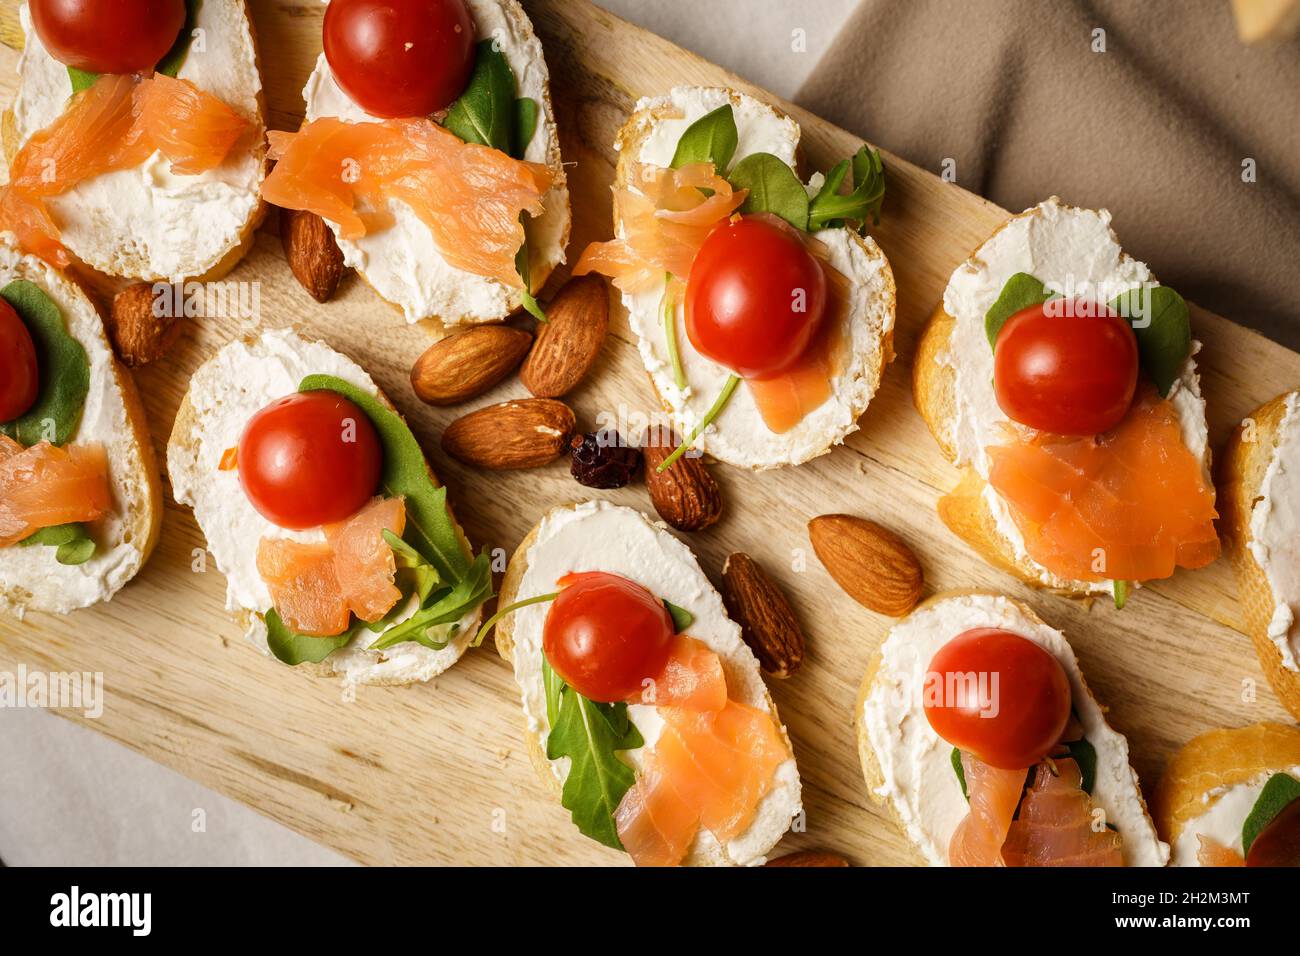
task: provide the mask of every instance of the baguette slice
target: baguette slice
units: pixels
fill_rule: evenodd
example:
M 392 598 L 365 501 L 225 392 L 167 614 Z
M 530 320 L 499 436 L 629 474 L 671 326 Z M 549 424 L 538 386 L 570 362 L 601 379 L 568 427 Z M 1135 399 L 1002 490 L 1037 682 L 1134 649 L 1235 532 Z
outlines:
M 869 797 L 889 810 L 924 862 L 932 866 L 947 866 L 950 837 L 968 808 L 951 763 L 951 747 L 933 732 L 923 711 L 923 683 L 930 660 L 939 648 L 964 631 L 979 627 L 1003 628 L 1035 641 L 1054 655 L 1070 677 L 1074 709 L 1099 757 L 1092 797 L 1122 834 L 1125 864 L 1132 866 L 1164 866 L 1170 849 L 1160 841 L 1147 810 L 1136 773 L 1129 764 L 1127 740 L 1107 724 L 1104 707 L 1095 699 L 1063 634 L 1042 621 L 1027 605 L 1008 597 L 975 591 L 950 591 L 930 597 L 893 628 L 866 670 L 856 708 L 857 741 Z
M 345 260 L 388 303 L 401 310 L 409 323 L 433 318 L 445 326 L 499 321 L 522 306 L 521 290 L 447 265 L 434 245 L 428 230 L 403 203 L 393 203 L 394 225 L 356 240 L 339 239 L 337 226 L 330 224 Z M 532 292 L 539 292 L 556 266 L 564 262 L 571 222 L 569 195 L 550 91 L 549 73 L 542 46 L 525 11 L 516 0 L 466 0 L 480 39 L 494 39 L 514 71 L 519 96 L 535 100 L 539 106 L 537 127 L 523 158 L 549 166 L 554 179 L 543 200 L 545 214 L 528 222 Z M 303 91 L 306 121 L 329 116 L 359 123 L 375 119 L 358 107 L 336 83 L 323 52 Z
M 1219 469 L 1220 532 L 1237 578 L 1246 627 L 1264 671 L 1283 704 L 1300 720 L 1300 628 L 1294 617 L 1300 602 L 1300 529 L 1291 524 L 1300 513 L 1300 390 L 1275 397 L 1248 416 L 1228 440 Z M 1268 542 L 1257 540 L 1257 534 L 1267 534 Z M 1282 467 L 1283 460 L 1299 463 Z
M 1058 577 L 1035 562 L 1025 551 L 1023 540 L 1003 499 L 987 484 L 988 464 L 983 448 L 992 443 L 995 426 L 1007 420 L 993 396 L 993 354 L 984 331 L 984 315 L 1013 273 L 1022 272 L 1081 291 L 1103 283 L 1120 291 L 1154 279 L 1147 266 L 1124 253 L 1110 225 L 1110 213 L 1071 207 L 1054 196 L 1007 221 L 954 272 L 944 296 L 922 332 L 913 366 L 913 401 L 947 458 L 962 469 L 955 489 L 939 501 L 938 512 L 947 526 L 990 563 L 1030 585 L 1067 596 L 1080 597 L 1112 593 L 1113 583 L 1071 580 Z M 1208 430 L 1195 360 L 1190 355 L 1170 397 L 1178 414 L 1185 443 L 1209 472 Z M 1193 356 L 1200 345 L 1192 343 Z
M 1263 722 L 1241 728 L 1212 730 L 1198 735 L 1181 748 L 1169 763 L 1153 798 L 1153 813 L 1162 837 L 1173 847 L 1173 865 L 1198 866 L 1199 833 L 1213 836 L 1226 846 L 1241 853 L 1241 827 L 1265 781 L 1272 773 L 1286 772 L 1300 779 L 1300 728 L 1276 723 Z
M 499 607 L 555 589 L 556 578 L 569 571 L 598 570 L 622 574 L 695 615 L 689 634 L 708 645 L 722 660 L 730 693 L 741 702 L 771 713 L 780 726 L 776 708 L 761 677 L 758 662 L 741 637 L 740 628 L 728 619 L 720 596 L 704 574 L 690 550 L 660 525 L 634 510 L 597 500 L 553 509 L 526 536 L 515 551 L 501 584 Z M 542 630 L 549 604 L 525 607 L 502 619 L 494 632 L 499 654 L 511 664 L 522 694 L 525 739 L 535 768 L 558 801 L 568 769 L 567 757 L 553 762 L 546 757 L 546 704 L 542 676 Z M 683 863 L 692 866 L 761 864 L 801 812 L 799 775 L 792 755 L 777 769 L 775 786 L 763 799 L 750 829 L 724 845 L 702 830 Z M 637 725 L 649 745 L 653 743 L 654 725 L 644 721 Z M 639 752 L 624 755 L 639 767 Z M 780 732 L 788 749 L 791 743 L 783 725 Z M 635 723 L 638 704 L 629 709 Z
M 880 384 L 885 365 L 892 360 L 896 289 L 890 264 L 874 240 L 847 229 L 824 229 L 812 235 L 827 247 L 830 264 L 849 280 L 849 360 L 844 372 L 833 384 L 833 396 L 788 432 L 776 434 L 765 425 L 748 387 L 738 387 L 722 413 L 696 443 L 696 447 L 727 463 L 758 470 L 801 463 L 826 453 L 854 431 Z M 668 167 L 680 135 L 693 121 L 730 102 L 740 135 L 732 166 L 755 152 L 770 152 L 796 169 L 801 132 L 794 120 L 754 97 L 726 88 L 676 87 L 664 98 L 641 100 L 617 137 L 616 186 L 627 187 L 632 181 L 637 162 Z M 622 296 L 643 362 L 662 405 L 684 435 L 690 432 L 713 404 L 731 371 L 696 352 L 682 328 L 682 306 L 678 302 L 677 343 L 688 385 L 687 390 L 677 388 L 661 316 L 662 288 Z M 614 234 L 625 234 L 616 212 Z
M 202 50 L 196 39 L 177 75 L 223 100 L 255 127 L 219 168 L 194 176 L 172 176 L 166 161 L 156 154 L 139 168 L 114 171 L 88 180 L 48 202 L 65 246 L 75 258 L 104 274 L 146 281 L 215 280 L 230 270 L 251 247 L 265 210 L 259 192 L 266 170 L 264 99 L 252 22 L 244 0 L 202 0 L 194 28 L 202 33 Z M 31 136 L 58 118 L 72 92 L 66 66 L 56 60 L 41 46 L 25 2 L 19 11 L 26 42 L 19 63 L 19 87 L 12 109 L 4 114 L 2 126 L 6 156 L 9 161 Z
M 80 422 L 71 443 L 100 443 L 106 447 L 114 505 L 112 514 L 90 529 L 97 544 L 96 553 L 82 565 L 64 566 L 56 561 L 54 548 L 40 546 L 0 548 L 0 609 L 21 616 L 28 610 L 65 613 L 109 599 L 141 569 L 158 540 L 162 513 L 161 482 L 146 418 L 133 378 L 114 357 L 96 306 L 77 284 L 37 257 L 22 254 L 12 243 L 12 234 L 0 233 L 0 287 L 19 279 L 34 282 L 59 306 L 69 332 L 85 349 L 90 366 L 90 386 Z
M 239 484 L 237 470 L 221 470 L 224 451 L 237 446 L 245 425 L 256 412 L 278 398 L 297 392 L 300 381 L 309 374 L 332 374 L 374 395 L 391 409 L 392 405 L 362 367 L 323 342 L 307 340 L 288 328 L 229 343 L 197 370 L 178 411 L 167 449 L 168 472 L 176 502 L 192 507 L 216 565 L 227 576 L 227 608 L 235 615 L 252 643 L 269 656 L 265 615 L 273 603 L 256 567 L 256 550 L 263 535 L 319 538 L 319 531 L 288 533 L 271 524 L 252 507 Z M 397 685 L 428 681 L 458 661 L 474 635 L 481 611 L 477 608 L 461 620 L 458 632 L 444 649 L 434 650 L 410 641 L 379 652 L 365 648 L 380 636 L 367 630 L 317 664 L 298 665 L 321 677 L 338 676 L 347 684 Z M 456 526 L 466 556 L 473 556 L 468 540 Z

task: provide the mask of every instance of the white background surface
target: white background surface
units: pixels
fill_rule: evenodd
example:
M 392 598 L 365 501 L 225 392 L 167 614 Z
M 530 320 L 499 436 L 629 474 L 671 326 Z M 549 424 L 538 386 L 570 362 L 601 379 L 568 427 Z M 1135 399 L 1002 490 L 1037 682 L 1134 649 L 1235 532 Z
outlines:
M 0 858 L 8 865 L 341 865 L 349 861 L 240 805 L 92 731 L 38 710 L 0 710 Z M 793 98 L 854 8 L 858 0 L 597 0 L 598 4 L 627 19 L 640 24 L 787 98 Z

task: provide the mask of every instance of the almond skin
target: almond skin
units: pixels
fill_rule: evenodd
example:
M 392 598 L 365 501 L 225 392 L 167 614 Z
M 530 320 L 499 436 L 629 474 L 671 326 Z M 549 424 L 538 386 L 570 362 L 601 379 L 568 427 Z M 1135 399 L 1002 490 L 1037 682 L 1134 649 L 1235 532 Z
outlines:
M 553 461 L 567 450 L 568 439 L 575 426 L 575 414 L 561 402 L 542 399 L 525 399 L 492 405 L 470 413 L 452 422 L 442 433 L 441 446 L 446 454 L 463 463 L 493 470 L 510 470 L 537 467 Z
M 546 308 L 547 322 L 538 324 L 536 340 L 520 372 L 520 380 L 529 391 L 540 398 L 558 398 L 577 386 L 596 362 L 606 336 L 608 327 L 608 294 L 604 281 L 594 274 L 568 280 Z
M 852 515 L 834 514 L 816 517 L 808 523 L 809 536 L 815 552 L 825 568 L 847 594 L 868 609 L 893 617 L 902 617 L 913 608 L 921 596 L 923 585 L 922 569 L 913 551 L 899 535 L 878 524 Z
M 156 361 L 168 351 L 180 335 L 182 326 L 177 317 L 169 314 L 155 314 L 164 310 L 155 310 L 154 286 L 150 283 L 137 283 L 122 290 L 114 297 L 106 330 L 116 353 L 122 362 L 129 367 L 139 367 Z
M 455 405 L 482 395 L 506 377 L 520 362 L 532 343 L 532 335 L 524 330 L 498 325 L 483 325 L 444 338 L 427 349 L 414 363 L 410 375 L 413 392 L 425 403 L 437 406 Z
M 797 620 L 784 594 L 776 584 L 750 556 L 742 552 L 735 552 L 727 558 L 722 571 L 722 593 L 728 615 L 741 626 L 743 639 L 755 654 L 763 670 L 775 678 L 788 678 L 800 665 L 804 656 L 805 638 Z
M 771 867 L 850 867 L 849 862 L 843 857 L 833 853 L 821 851 L 800 851 L 768 861 L 764 866 Z
M 722 512 L 722 498 L 718 487 L 702 458 L 686 454 L 677 459 L 672 466 L 662 473 L 657 470 L 677 446 L 678 438 L 673 436 L 671 445 L 649 444 L 643 448 L 646 485 L 656 510 L 662 519 L 674 528 L 688 532 L 702 530 L 717 522 Z
M 344 260 L 333 233 L 323 218 L 316 214 L 301 210 L 280 209 L 280 231 L 283 249 L 292 274 L 316 301 L 323 303 L 333 297 L 344 271 Z

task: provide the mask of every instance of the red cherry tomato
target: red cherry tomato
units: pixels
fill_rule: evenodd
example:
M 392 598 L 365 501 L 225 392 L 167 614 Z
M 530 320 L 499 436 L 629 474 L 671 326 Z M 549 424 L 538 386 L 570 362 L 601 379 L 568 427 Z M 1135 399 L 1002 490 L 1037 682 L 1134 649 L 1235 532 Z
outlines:
M 747 379 L 775 376 L 792 366 L 803 354 L 821 324 L 826 309 L 827 285 L 824 271 L 793 229 L 761 218 L 747 217 L 719 225 L 710 233 L 695 258 L 688 279 L 685 300 L 685 320 L 688 337 L 697 351 Z
M 1295 799 L 1285 806 L 1256 836 L 1252 842 L 1246 858 L 1246 866 L 1251 867 L 1300 867 L 1300 799 Z
M 979 628 L 963 632 L 938 650 L 929 666 L 924 707 L 931 726 L 942 739 L 992 766 L 1003 769 L 1027 769 L 1049 753 L 1059 741 L 1072 711 L 1069 680 L 1057 659 L 1035 642 L 1011 632 L 992 628 Z
M 36 354 L 33 341 L 26 325 L 7 301 L 0 299 L 0 422 L 8 422 L 21 416 L 29 410 L 35 402 L 39 391 L 39 374 Z
M 1118 425 L 1131 405 L 1138 377 L 1138 353 L 1135 333 L 1124 319 L 1099 305 L 1100 315 L 1046 314 L 1046 303 L 1018 312 L 1007 320 L 996 339 L 994 380 L 995 392 L 1000 408 L 1014 421 L 1041 430 L 1064 435 L 1083 436 L 1099 434 Z
M 373 423 L 357 405 L 333 392 L 326 390 L 293 394 L 273 402 L 251 418 L 240 439 L 236 461 L 241 485 L 254 508 L 271 522 L 282 527 L 299 530 L 341 521 L 358 511 L 377 492 L 382 464 L 382 450 Z
M 589 700 L 607 703 L 639 699 L 645 679 L 658 677 L 667 660 L 674 631 L 672 619 L 662 601 L 641 585 L 619 575 L 601 572 L 572 573 L 561 581 L 562 588 L 548 611 L 543 633 L 543 651 L 553 670 L 567 683 Z
M 121 74 L 152 71 L 173 45 L 186 19 L 185 0 L 31 0 L 30 7 L 34 28 L 42 44 L 53 58 L 66 65 L 89 72 Z
M 475 24 L 464 0 L 331 0 L 324 15 L 323 49 L 336 82 L 353 101 L 371 115 L 388 118 L 426 116 L 450 106 L 466 88 L 474 63 Z

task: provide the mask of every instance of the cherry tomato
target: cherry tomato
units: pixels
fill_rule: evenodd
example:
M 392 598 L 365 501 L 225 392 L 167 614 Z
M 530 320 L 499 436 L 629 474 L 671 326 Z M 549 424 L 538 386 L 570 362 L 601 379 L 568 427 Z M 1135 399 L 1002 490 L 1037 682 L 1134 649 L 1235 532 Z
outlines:
M 1138 354 L 1136 338 L 1127 321 L 1101 306 L 1094 307 L 1103 314 L 1092 315 L 1046 314 L 1047 303 L 1022 310 L 1009 318 L 996 338 L 994 384 L 998 404 L 1011 420 L 1041 430 L 1064 435 L 1083 436 L 1099 434 L 1120 424 L 1132 401 L 1138 377 Z
M 695 257 L 688 279 L 685 300 L 685 320 L 688 337 L 697 351 L 747 379 L 777 376 L 800 359 L 822 322 L 826 310 L 827 284 L 823 269 L 792 228 L 762 218 L 746 217 L 716 226 Z
M 467 87 L 474 61 L 475 25 L 464 0 L 331 0 L 324 15 L 323 50 L 335 79 L 347 95 L 369 114 L 386 118 L 427 116 L 451 105 Z
M 619 575 L 602 572 L 585 572 L 570 575 L 560 581 L 562 588 L 548 611 L 543 633 L 543 651 L 553 670 L 567 683 L 589 700 L 607 703 L 639 699 L 645 679 L 658 677 L 667 660 L 674 631 L 672 619 L 662 601 L 641 585 Z
M 36 401 L 39 389 L 39 374 L 36 354 L 33 341 L 26 325 L 7 301 L 0 299 L 0 422 L 7 422 L 18 418 L 28 411 Z
M 1246 866 L 1251 867 L 1300 867 L 1300 799 L 1295 799 L 1285 806 L 1256 836 L 1252 842 L 1246 858 Z
M 42 44 L 53 58 L 66 65 L 89 72 L 121 74 L 152 71 L 173 45 L 186 19 L 185 0 L 31 0 L 30 7 L 34 28 Z
M 382 449 L 372 422 L 358 406 L 332 391 L 297 393 L 275 401 L 252 416 L 240 439 L 236 459 L 241 485 L 253 507 L 273 524 L 298 531 L 340 521 L 357 512 L 377 492 L 382 464 Z
M 991 766 L 1003 769 L 1025 769 L 1034 765 L 1058 743 L 1071 714 L 1071 693 L 1068 678 L 1057 659 L 1035 642 L 1011 632 L 993 628 L 978 628 L 962 633 L 940 648 L 929 665 L 924 705 L 927 718 L 938 736 Z

